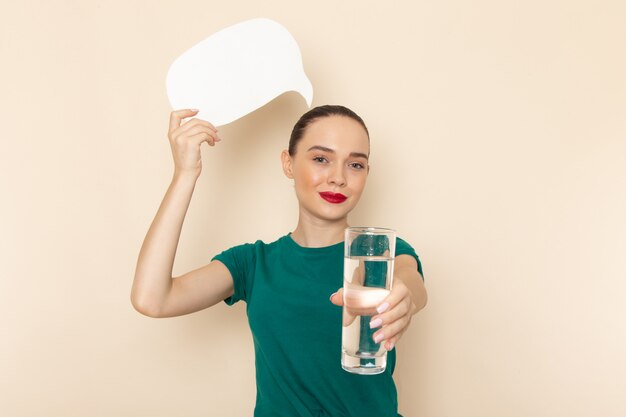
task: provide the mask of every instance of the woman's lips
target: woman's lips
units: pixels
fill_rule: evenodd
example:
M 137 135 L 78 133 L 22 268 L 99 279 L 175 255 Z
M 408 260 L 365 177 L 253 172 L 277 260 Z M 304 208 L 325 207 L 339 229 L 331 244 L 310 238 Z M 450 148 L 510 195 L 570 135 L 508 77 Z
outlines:
M 347 198 L 346 196 L 340 193 L 324 192 L 319 192 L 320 196 L 325 200 L 329 202 L 334 204 L 338 204 L 344 202 Z

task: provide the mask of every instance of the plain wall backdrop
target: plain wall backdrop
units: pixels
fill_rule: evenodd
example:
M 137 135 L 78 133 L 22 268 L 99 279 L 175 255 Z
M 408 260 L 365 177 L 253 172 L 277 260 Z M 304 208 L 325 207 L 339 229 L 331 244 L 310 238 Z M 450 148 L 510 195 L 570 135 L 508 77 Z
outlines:
M 300 45 L 306 72 L 314 86 L 314 104 L 343 104 L 355 109 L 367 122 L 373 142 L 369 183 L 351 224 L 393 227 L 416 248 L 424 264 L 429 303 L 399 342 L 396 378 L 401 413 L 408 417 L 620 417 L 626 415 L 626 262 L 626 3 L 617 0 L 443 1 L 185 1 L 2 1 L 0 9 L 0 189 L 3 198 L 0 207 L 0 415 L 14 417 L 251 416 L 255 399 L 253 346 L 243 303 L 230 308 L 222 304 L 192 315 L 168 319 L 148 319 L 133 310 L 129 298 L 138 251 L 172 177 L 173 165 L 167 134 L 169 111 L 164 82 L 170 63 L 183 51 L 220 29 L 253 17 L 267 17 L 284 24 Z M 295 228 L 298 208 L 290 181 L 283 176 L 278 159 L 295 121 L 307 108 L 301 96 L 288 92 L 255 112 L 221 129 L 223 141 L 213 148 L 203 145 L 203 168 L 183 229 L 173 275 L 200 267 L 223 248 L 261 238 L 269 242 Z

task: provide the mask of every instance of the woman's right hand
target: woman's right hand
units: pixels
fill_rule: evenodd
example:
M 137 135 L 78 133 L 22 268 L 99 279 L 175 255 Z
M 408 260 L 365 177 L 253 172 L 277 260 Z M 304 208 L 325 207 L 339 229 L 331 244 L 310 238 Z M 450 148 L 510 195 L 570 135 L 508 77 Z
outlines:
M 188 120 L 181 124 L 182 119 L 196 115 L 199 110 L 189 109 L 171 111 L 168 136 L 174 160 L 175 168 L 175 175 L 190 174 L 199 177 L 202 169 L 201 153 L 200 149 L 202 142 L 207 142 L 210 146 L 214 146 L 216 142 L 221 141 L 217 134 L 218 130 L 210 123 L 204 120 L 195 118 Z

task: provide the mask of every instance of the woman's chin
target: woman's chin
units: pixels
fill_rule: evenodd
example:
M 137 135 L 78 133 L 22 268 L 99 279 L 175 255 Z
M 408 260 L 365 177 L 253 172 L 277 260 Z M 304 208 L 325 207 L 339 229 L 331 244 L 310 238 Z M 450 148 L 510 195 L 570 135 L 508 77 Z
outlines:
M 347 219 L 347 217 L 350 212 L 352 208 L 342 207 L 343 208 L 337 207 L 330 207 L 332 208 L 327 208 L 323 210 L 318 211 L 316 214 L 317 217 L 323 220 L 335 222 Z

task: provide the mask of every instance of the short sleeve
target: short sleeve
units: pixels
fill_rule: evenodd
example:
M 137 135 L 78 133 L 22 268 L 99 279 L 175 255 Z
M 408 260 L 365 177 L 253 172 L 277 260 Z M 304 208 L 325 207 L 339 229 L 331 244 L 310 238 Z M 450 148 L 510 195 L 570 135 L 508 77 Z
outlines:
M 234 294 L 223 301 L 230 306 L 241 300 L 247 301 L 248 287 L 247 283 L 251 274 L 254 269 L 255 261 L 255 245 L 248 243 L 236 246 L 226 250 L 213 257 L 212 260 L 217 260 L 224 264 L 229 270 L 233 280 L 234 290 Z
M 409 243 L 398 237 L 397 236 L 396 241 L 395 256 L 402 255 L 409 255 L 415 258 L 417 262 L 418 267 L 418 271 L 421 275 L 424 281 L 424 276 L 421 262 L 418 256 L 413 248 Z

